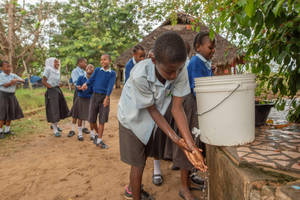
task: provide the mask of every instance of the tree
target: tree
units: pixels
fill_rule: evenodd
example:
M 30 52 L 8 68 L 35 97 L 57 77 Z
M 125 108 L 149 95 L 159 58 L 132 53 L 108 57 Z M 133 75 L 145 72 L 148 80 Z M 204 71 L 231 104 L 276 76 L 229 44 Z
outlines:
M 77 57 L 84 57 L 88 59 L 88 62 L 94 64 L 95 66 L 99 65 L 100 55 L 104 53 L 109 53 L 112 57 L 113 60 L 122 52 L 129 47 L 134 45 L 142 35 L 142 30 L 147 27 L 147 22 L 144 26 L 138 25 L 138 20 L 141 16 L 140 7 L 141 6 L 140 1 L 122 2 L 114 0 L 105 0 L 101 1 L 89 0 L 85 1 L 81 0 L 70 0 L 62 5 L 61 3 L 59 8 L 57 8 L 57 20 L 59 24 L 58 32 L 53 34 L 53 38 L 50 43 L 50 54 L 62 59 L 62 66 L 75 67 Z
M 300 29 L 300 2 L 295 0 L 214 0 L 210 1 L 182 0 L 173 1 L 174 0 L 165 2 L 161 13 L 166 13 L 173 14 L 179 11 L 183 11 L 196 17 L 211 28 L 210 36 L 214 38 L 214 32 L 220 33 L 237 45 L 244 54 L 244 58 L 246 62 L 246 69 L 256 74 L 260 83 L 259 87 L 267 86 L 273 93 L 279 97 L 276 103 L 278 109 L 283 109 L 285 104 L 285 97 L 292 99 L 291 108 L 289 119 L 292 121 L 300 122 L 300 103 L 297 103 L 295 96 L 300 87 Z
M 45 3 L 41 0 L 39 4 L 26 4 L 24 0 L 23 1 L 23 5 L 18 4 L 17 0 L 7 0 L 0 4 L 1 9 L 0 10 L 0 60 L 7 60 L 11 63 L 13 67 L 13 71 L 18 74 L 22 74 L 24 70 L 23 59 L 27 65 L 30 66 L 29 64 L 32 59 L 36 45 L 38 42 L 43 28 L 46 20 L 50 11 L 51 7 L 49 3 Z

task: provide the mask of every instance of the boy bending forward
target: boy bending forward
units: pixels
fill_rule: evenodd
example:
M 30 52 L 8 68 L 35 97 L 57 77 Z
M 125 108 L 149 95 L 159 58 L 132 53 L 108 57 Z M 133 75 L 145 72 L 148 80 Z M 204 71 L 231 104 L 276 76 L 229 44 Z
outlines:
M 131 166 L 129 186 L 125 189 L 125 196 L 134 200 L 147 199 L 153 199 L 150 195 L 141 188 L 142 177 L 145 164 L 148 156 L 156 157 L 153 153 L 153 148 L 156 145 L 154 141 L 157 126 L 180 147 L 193 165 L 201 171 L 206 171 L 207 167 L 204 163 L 200 148 L 196 147 L 192 138 L 184 111 L 182 105 L 183 98 L 182 97 L 190 93 L 188 77 L 185 62 L 187 55 L 184 42 L 180 36 L 174 32 L 167 32 L 159 37 L 155 42 L 154 53 L 155 59 L 147 59 L 137 64 L 138 66 L 133 69 L 129 78 L 123 89 L 119 104 L 118 111 L 120 147 L 120 152 L 121 160 Z M 172 114 L 183 137 L 179 138 L 163 116 L 166 111 L 172 99 Z

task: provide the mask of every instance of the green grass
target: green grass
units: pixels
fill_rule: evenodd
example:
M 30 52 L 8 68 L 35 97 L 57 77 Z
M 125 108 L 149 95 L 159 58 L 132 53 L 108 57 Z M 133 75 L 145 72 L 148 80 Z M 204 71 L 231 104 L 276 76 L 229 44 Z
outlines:
M 10 152 L 16 148 L 20 142 L 25 144 L 27 140 L 31 138 L 27 136 L 30 136 L 35 134 L 39 134 L 43 135 L 45 132 L 45 130 L 49 130 L 50 125 L 48 123 L 46 119 L 45 108 L 33 114 L 27 115 L 23 118 L 19 120 L 12 121 L 11 128 L 15 135 L 12 135 L 0 140 L 0 154 Z M 46 90 L 45 88 L 38 88 L 33 90 L 27 89 L 16 89 L 16 96 L 24 114 L 27 111 L 31 111 L 40 108 L 44 107 L 45 105 L 44 95 Z M 66 88 L 62 88 L 63 92 L 70 110 L 71 109 L 74 91 L 70 91 Z M 67 121 L 72 118 L 68 118 L 62 121 Z
M 45 106 L 45 102 L 44 95 L 46 91 L 46 88 L 37 88 L 32 90 L 28 89 L 17 89 L 16 92 L 16 96 L 21 107 L 23 111 L 24 112 L 32 110 Z M 64 88 L 63 87 L 63 92 L 68 103 L 72 102 L 73 96 L 73 91 L 69 91 L 68 89 Z

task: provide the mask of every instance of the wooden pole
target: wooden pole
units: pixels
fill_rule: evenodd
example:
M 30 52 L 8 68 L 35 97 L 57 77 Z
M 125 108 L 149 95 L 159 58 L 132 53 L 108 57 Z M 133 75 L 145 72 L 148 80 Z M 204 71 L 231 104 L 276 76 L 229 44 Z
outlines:
M 67 78 L 67 81 L 69 90 L 71 91 L 72 89 L 70 81 L 69 82 L 70 79 L 68 67 L 68 64 L 66 64 L 66 72 L 67 76 L 66 74 Z
M 27 74 L 28 84 L 31 91 L 32 89 L 31 78 L 31 74 L 30 74 L 26 64 L 24 60 L 25 59 L 22 59 L 25 70 Z

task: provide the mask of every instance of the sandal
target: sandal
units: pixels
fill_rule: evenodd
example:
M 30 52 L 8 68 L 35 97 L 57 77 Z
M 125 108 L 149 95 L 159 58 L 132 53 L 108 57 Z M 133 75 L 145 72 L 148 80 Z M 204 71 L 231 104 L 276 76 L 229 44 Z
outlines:
M 87 129 L 89 128 L 83 128 L 82 131 L 83 133 L 88 134 L 91 132 Z
M 81 135 L 76 138 L 80 141 L 83 141 L 84 139 L 82 135 Z
M 187 200 L 186 199 L 181 191 L 179 191 L 179 195 L 183 200 Z M 194 197 L 193 200 L 200 200 L 198 198 Z
M 141 185 L 140 198 L 142 200 L 155 200 L 153 196 L 152 196 L 147 192 L 143 189 L 143 185 Z M 124 194 L 124 197 L 129 200 L 133 199 L 132 194 L 132 193 L 133 192 L 129 191 L 128 186 L 126 186 Z
M 68 137 L 71 137 L 75 135 L 75 132 L 71 130 L 72 131 L 69 131 Z
M 60 132 L 56 132 L 55 135 L 57 137 L 61 137 L 61 133 Z
M 154 174 L 152 177 L 152 183 L 157 186 L 158 186 L 162 185 L 163 181 L 163 178 L 161 174 Z
M 205 184 L 205 183 L 204 179 L 203 179 L 195 173 L 193 173 L 190 177 L 192 182 L 197 185 L 200 186 L 204 186 Z

